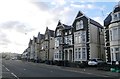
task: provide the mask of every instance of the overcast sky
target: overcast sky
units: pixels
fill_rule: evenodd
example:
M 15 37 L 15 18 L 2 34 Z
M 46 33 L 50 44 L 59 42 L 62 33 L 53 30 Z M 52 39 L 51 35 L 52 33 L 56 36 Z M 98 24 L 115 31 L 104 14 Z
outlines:
M 10 52 L 21 53 L 27 48 L 28 44 L 30 38 L 33 39 L 33 36 L 37 36 L 38 32 L 42 33 L 43 35 L 45 32 L 46 27 L 47 25 L 49 29 L 55 30 L 57 24 L 60 19 L 62 23 L 64 23 L 70 25 L 72 24 L 74 19 L 78 12 L 78 11 L 82 11 L 86 16 L 91 18 L 97 21 L 103 25 L 103 21 L 107 15 L 111 12 L 116 4 L 118 4 L 118 0 L 104 0 L 104 2 L 101 0 L 0 0 L 0 52 Z

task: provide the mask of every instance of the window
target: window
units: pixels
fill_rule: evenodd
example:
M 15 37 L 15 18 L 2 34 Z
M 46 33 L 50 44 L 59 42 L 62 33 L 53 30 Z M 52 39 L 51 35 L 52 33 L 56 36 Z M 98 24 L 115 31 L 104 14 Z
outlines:
M 62 57 L 62 53 L 63 52 L 59 51 L 59 59 L 63 58 Z
M 113 53 L 110 54 L 112 54 L 111 58 L 112 60 L 110 61 L 114 61 Z
M 82 48 L 82 59 L 85 59 L 86 57 L 85 52 L 85 48 Z
M 81 20 L 79 21 L 77 21 L 76 24 L 76 30 L 83 29 L 83 21 Z
M 120 41 L 120 26 L 118 29 L 118 38 Z
M 80 60 L 81 58 L 81 48 L 78 48 L 78 54 Z
M 69 36 L 65 36 L 64 39 L 64 43 L 67 44 L 72 45 L 72 36 L 71 35 Z
M 55 38 L 55 47 L 58 47 L 59 46 L 59 42 L 58 38 Z
M 67 35 L 67 32 L 65 32 L 65 35 Z
M 46 33 L 45 38 L 46 39 L 48 39 L 48 35 Z
M 115 53 L 116 61 L 120 61 L 120 56 L 119 58 L 120 54 L 119 53 Z
M 118 46 L 116 49 L 115 47 L 115 52 L 118 52 L 119 50 Z
M 57 32 L 57 36 L 61 35 L 61 30 L 58 29 Z
M 75 49 L 75 59 L 77 59 L 77 49 Z
M 85 38 L 86 40 L 86 35 L 85 31 L 81 31 L 78 33 L 79 43 L 82 43 L 86 41 Z
M 70 35 L 68 39 L 70 45 L 72 45 L 72 35 Z
M 82 35 L 82 41 L 85 42 L 85 35 Z
M 71 34 L 71 30 L 69 30 L 69 34 Z
M 111 48 L 111 52 L 113 52 L 113 48 Z
M 56 54 L 54 52 L 54 58 L 56 58 Z
M 64 39 L 64 43 L 67 44 L 67 36 L 65 36 Z
M 112 30 L 110 30 L 110 41 L 112 41 Z
M 83 29 L 83 21 L 81 19 L 80 24 L 80 29 Z
M 75 44 L 78 43 L 77 36 L 75 36 Z
M 78 33 L 79 44 L 80 42 L 81 44 L 82 39 L 81 41 L 81 33 Z
M 62 41 L 62 37 L 59 37 L 58 40 L 59 40 L 59 44 L 60 44 L 64 43 Z
M 113 40 L 118 40 L 118 30 L 119 29 L 115 28 L 113 30 Z
M 79 30 L 80 28 L 80 22 L 77 22 L 76 25 L 76 30 Z
M 118 14 L 119 16 L 119 20 L 120 18 L 120 13 Z
M 114 14 L 113 18 L 115 19 L 113 20 L 117 20 L 117 14 Z
M 58 54 L 59 56 L 58 52 L 56 58 L 58 58 Z

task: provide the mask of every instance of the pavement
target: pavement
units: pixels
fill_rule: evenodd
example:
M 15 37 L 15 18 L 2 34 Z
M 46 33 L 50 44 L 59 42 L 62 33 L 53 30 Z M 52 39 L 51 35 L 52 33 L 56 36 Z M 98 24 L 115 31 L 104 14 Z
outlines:
M 52 77 L 56 78 L 56 77 L 60 78 L 65 77 L 74 78 L 74 79 L 78 77 L 78 78 L 81 77 L 83 79 L 83 78 L 86 79 L 90 78 L 91 79 L 99 79 L 97 78 L 102 79 L 118 79 L 116 78 L 120 79 L 120 73 L 111 72 L 105 71 L 96 70 L 95 68 L 75 68 L 65 67 L 53 65 L 49 65 L 41 63 L 37 63 L 29 62 L 18 60 L 3 60 L 2 65 L 2 78 L 4 79 L 8 78 L 13 79 L 18 79 L 23 78 L 21 79 L 26 78 L 24 79 L 29 78 L 29 79 L 32 78 L 38 78 L 38 79 L 42 77 L 48 78 L 50 77 L 54 78 Z
M 109 71 L 97 70 L 98 69 L 94 67 L 80 68 L 66 67 L 53 65 L 48 65 L 43 63 L 39 63 L 42 65 L 48 67 L 52 67 L 63 70 L 72 72 L 76 72 L 86 74 L 90 74 L 95 76 L 106 77 L 119 77 L 120 79 L 120 73 L 114 72 Z M 32 63 L 34 62 L 29 62 Z M 39 64 L 38 62 L 37 64 Z

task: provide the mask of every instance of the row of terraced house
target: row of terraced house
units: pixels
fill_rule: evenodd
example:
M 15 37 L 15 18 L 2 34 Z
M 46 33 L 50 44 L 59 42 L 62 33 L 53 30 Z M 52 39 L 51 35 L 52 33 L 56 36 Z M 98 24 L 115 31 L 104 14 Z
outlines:
M 22 57 L 24 59 L 31 61 L 47 62 L 51 62 L 55 61 L 61 63 L 65 62 L 63 61 L 74 62 L 80 62 L 87 61 L 90 59 L 94 58 L 98 58 L 102 59 L 107 62 L 118 61 L 120 61 L 120 5 L 116 5 L 111 13 L 105 18 L 104 22 L 104 26 L 103 26 L 97 22 L 92 19 L 88 17 L 80 11 L 79 11 L 72 24 L 73 25 L 67 25 L 60 22 L 62 21 L 59 21 L 55 30 L 50 30 L 47 26 L 46 29 L 45 34 L 40 34 L 39 32 L 37 37 L 33 37 L 33 40 L 30 39 L 28 46 L 28 48 L 23 52 Z

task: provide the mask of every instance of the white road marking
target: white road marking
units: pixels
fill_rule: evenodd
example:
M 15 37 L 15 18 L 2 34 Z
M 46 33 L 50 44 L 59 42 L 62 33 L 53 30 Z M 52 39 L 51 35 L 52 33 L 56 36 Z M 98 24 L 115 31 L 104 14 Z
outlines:
M 15 78 L 20 79 L 13 73 L 11 73 Z
M 24 70 L 26 70 L 25 68 Z
M 5 67 L 7 71 L 11 71 L 9 69 Z
M 11 73 L 15 78 L 19 79 L 15 74 L 11 72 Z M 5 67 L 6 70 L 10 72 L 10 70 L 6 67 L 3 65 L 1 66 Z
M 4 68 L 8 71 L 10 71 L 8 68 L 3 65 L 1 66 L 6 67 Z

